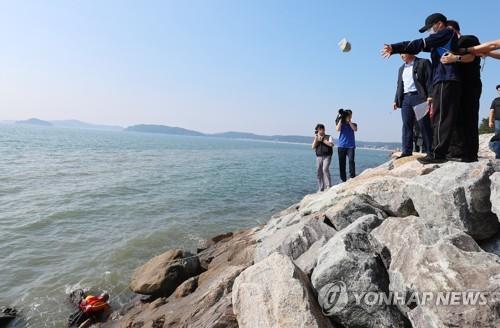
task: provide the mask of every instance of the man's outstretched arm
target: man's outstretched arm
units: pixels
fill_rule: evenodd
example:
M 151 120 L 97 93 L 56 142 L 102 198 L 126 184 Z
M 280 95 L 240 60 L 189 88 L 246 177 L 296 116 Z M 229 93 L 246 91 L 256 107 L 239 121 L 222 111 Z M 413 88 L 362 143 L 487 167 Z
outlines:
M 485 54 L 495 50 L 499 50 L 500 48 L 500 39 L 498 40 L 492 41 L 476 46 L 468 48 L 467 49 L 468 52 L 475 54 Z
M 384 58 L 386 58 L 393 54 L 400 54 L 404 53 L 416 55 L 422 51 L 426 51 L 427 52 L 434 48 L 445 46 L 451 39 L 454 35 L 454 31 L 448 28 L 447 28 L 435 33 L 430 35 L 426 38 L 392 44 L 386 44 L 382 50 L 381 53 Z

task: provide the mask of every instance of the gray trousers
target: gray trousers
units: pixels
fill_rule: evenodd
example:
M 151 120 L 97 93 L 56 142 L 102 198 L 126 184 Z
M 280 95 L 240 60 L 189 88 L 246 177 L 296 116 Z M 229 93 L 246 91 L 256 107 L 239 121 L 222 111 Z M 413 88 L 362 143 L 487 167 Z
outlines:
M 318 191 L 323 191 L 331 187 L 331 179 L 329 167 L 330 167 L 331 160 L 332 156 L 318 156 L 316 161 L 317 175 L 318 187 Z

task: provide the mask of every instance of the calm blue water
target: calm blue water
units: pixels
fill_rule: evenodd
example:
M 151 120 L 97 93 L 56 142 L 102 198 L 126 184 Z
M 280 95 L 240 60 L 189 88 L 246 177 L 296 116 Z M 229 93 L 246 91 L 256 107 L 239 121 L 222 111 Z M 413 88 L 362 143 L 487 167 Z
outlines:
M 198 137 L 186 137 L 120 132 L 108 132 L 9 125 L 0 125 L 0 305 L 15 305 L 20 309 L 23 320 L 12 326 L 19 327 L 64 327 L 72 309 L 66 302 L 66 292 L 75 287 L 102 288 L 110 292 L 114 306 L 119 306 L 130 297 L 127 286 L 132 270 L 148 259 L 170 248 L 194 249 L 198 240 L 224 232 L 264 223 L 272 213 L 287 207 L 300 200 L 304 195 L 315 191 L 315 157 L 309 145 L 283 144 Z M 375 166 L 387 160 L 388 152 L 357 150 L 358 171 Z M 336 155 L 331 170 L 338 183 Z

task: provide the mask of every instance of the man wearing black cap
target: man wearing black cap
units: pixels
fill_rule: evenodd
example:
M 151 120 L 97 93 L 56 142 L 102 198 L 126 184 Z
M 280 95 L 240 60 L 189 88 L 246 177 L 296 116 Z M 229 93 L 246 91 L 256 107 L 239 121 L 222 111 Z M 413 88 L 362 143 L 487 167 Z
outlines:
M 471 54 L 459 55 L 461 54 L 446 53 L 441 58 L 441 63 L 446 64 L 452 64 L 459 63 L 458 67 L 461 79 L 462 91 L 460 98 L 460 110 L 455 116 L 454 135 L 449 150 L 450 157 L 454 158 L 458 158 L 463 162 L 474 162 L 478 160 L 479 142 L 479 135 L 478 131 L 479 119 L 480 99 L 482 91 L 481 72 L 481 67 L 480 58 Z M 450 19 L 446 24 L 453 29 L 458 37 L 458 45 L 460 49 L 476 46 L 480 44 L 479 39 L 473 35 L 461 35 L 459 23 Z
M 432 65 L 433 71 L 433 90 L 432 101 L 433 109 L 432 113 L 433 121 L 433 144 L 434 148 L 432 153 L 422 158 L 417 159 L 423 164 L 438 163 L 445 162 L 452 134 L 454 115 L 459 109 L 460 92 L 461 90 L 459 74 L 457 68 L 457 64 L 451 64 L 445 65 L 440 62 L 441 57 L 448 52 L 458 52 L 458 37 L 452 29 L 447 27 L 447 18 L 438 12 L 427 17 L 425 24 L 419 31 L 422 33 L 427 31 L 431 34 L 426 38 L 393 44 L 386 44 L 382 51 L 382 56 L 387 58 L 396 53 L 402 53 L 417 54 L 422 51 L 431 52 Z

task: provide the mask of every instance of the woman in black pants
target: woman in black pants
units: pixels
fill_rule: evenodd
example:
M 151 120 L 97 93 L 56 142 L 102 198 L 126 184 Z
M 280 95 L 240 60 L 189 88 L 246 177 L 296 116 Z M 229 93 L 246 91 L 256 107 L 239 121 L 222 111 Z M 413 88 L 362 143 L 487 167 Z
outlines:
M 355 133 L 357 130 L 357 124 L 352 122 L 352 111 L 340 109 L 336 121 L 336 129 L 340 134 L 338 140 L 338 149 L 339 161 L 340 177 L 343 182 L 347 181 L 346 170 L 346 157 L 350 158 L 349 159 L 349 173 L 351 178 L 354 178 L 356 176 L 355 169 Z

